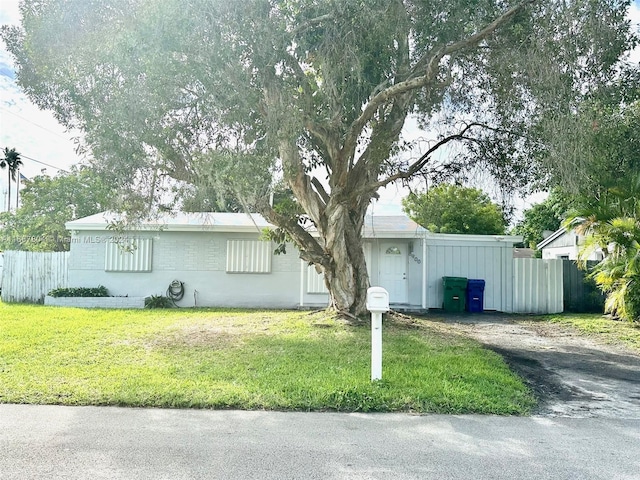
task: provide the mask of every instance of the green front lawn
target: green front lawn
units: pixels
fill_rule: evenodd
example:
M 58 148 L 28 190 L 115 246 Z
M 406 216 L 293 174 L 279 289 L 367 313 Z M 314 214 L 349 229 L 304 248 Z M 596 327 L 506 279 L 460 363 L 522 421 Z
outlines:
M 322 313 L 310 314 L 306 312 L 193 309 L 153 310 L 93 310 L 0 304 L 0 403 L 34 403 L 45 404 L 298 410 L 397 411 L 460 413 L 526 414 L 535 403 L 532 395 L 517 376 L 511 372 L 500 357 L 471 340 L 438 332 L 422 320 L 385 320 L 383 346 L 384 352 L 383 381 L 371 383 L 370 378 L 370 331 L 368 327 L 348 325 Z

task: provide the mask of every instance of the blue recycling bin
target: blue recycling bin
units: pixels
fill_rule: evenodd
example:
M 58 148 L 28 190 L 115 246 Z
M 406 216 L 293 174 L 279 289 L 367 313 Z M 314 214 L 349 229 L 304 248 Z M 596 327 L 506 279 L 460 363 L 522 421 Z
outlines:
M 479 279 L 470 279 L 467 281 L 466 294 L 466 299 L 467 311 L 475 313 L 482 313 L 484 310 L 484 298 L 485 280 Z

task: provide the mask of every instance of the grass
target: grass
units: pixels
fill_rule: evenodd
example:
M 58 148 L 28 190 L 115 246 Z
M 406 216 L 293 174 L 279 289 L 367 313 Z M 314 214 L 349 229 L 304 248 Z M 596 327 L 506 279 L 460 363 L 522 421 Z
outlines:
M 447 335 L 429 327 L 429 322 L 385 319 L 383 337 L 383 381 L 370 382 L 370 330 L 366 327 L 349 325 L 321 313 L 311 315 L 305 312 L 192 309 L 154 310 L 90 310 L 0 303 L 0 403 L 20 403 L 197 408 L 364 411 L 393 411 L 459 413 L 526 414 L 534 405 L 533 396 L 518 377 L 510 371 L 500 356 L 463 337 Z
M 599 314 L 561 314 L 546 317 L 549 322 L 568 325 L 587 335 L 596 336 L 600 339 L 612 344 L 623 344 L 640 354 L 640 324 L 623 321 L 615 320 L 610 317 Z

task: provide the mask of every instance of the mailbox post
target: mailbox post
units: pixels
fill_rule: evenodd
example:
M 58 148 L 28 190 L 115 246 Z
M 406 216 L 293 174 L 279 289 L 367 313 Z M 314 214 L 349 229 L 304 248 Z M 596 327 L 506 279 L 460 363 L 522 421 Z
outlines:
M 371 313 L 372 350 L 371 351 L 371 380 L 373 381 L 382 379 L 382 313 L 389 311 L 389 296 L 387 291 L 381 287 L 370 287 L 367 291 L 367 300 L 366 304 L 367 308 Z

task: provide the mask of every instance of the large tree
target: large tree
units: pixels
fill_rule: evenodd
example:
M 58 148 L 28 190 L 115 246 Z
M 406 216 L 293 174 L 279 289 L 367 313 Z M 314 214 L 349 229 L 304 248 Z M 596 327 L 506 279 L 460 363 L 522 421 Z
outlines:
M 617 58 L 633 43 L 625 15 L 628 1 L 606 0 L 547 1 L 525 0 L 244 0 L 24 0 L 21 28 L 5 28 L 2 36 L 16 59 L 19 83 L 36 104 L 53 110 L 64 124 L 82 129 L 96 160 L 123 189 L 144 192 L 131 206 L 144 209 L 153 203 L 157 184 L 165 175 L 192 184 L 210 183 L 218 192 L 227 187 L 246 207 L 259 210 L 298 246 L 302 258 L 323 272 L 335 309 L 357 315 L 364 313 L 368 280 L 361 240 L 365 211 L 382 186 L 418 175 L 439 175 L 474 162 L 513 186 L 531 178 L 537 167 L 534 154 L 550 154 L 541 146 L 545 133 L 561 131 L 563 116 L 572 111 L 583 95 L 615 75 Z M 410 155 L 400 133 L 409 114 L 416 114 L 422 127 L 430 131 L 430 145 L 421 155 Z M 293 209 L 273 208 L 268 201 L 273 177 L 283 179 L 298 203 Z M 445 162 L 437 150 L 458 143 Z M 306 227 L 312 223 L 319 235 L 312 234 Z
M 505 217 L 500 207 L 496 204 L 480 189 L 448 184 L 440 184 L 423 193 L 411 193 L 407 198 L 403 199 L 403 206 L 405 211 L 414 221 L 435 233 L 470 234 L 504 234 L 506 225 Z
M 62 172 L 55 177 L 39 176 L 26 181 L 22 196 L 22 205 L 14 212 L 0 213 L 0 250 L 55 251 L 67 251 L 70 247 L 70 232 L 64 227 L 67 221 L 91 215 L 108 209 L 117 194 L 115 188 L 89 168 L 83 167 L 75 167 L 69 172 Z

